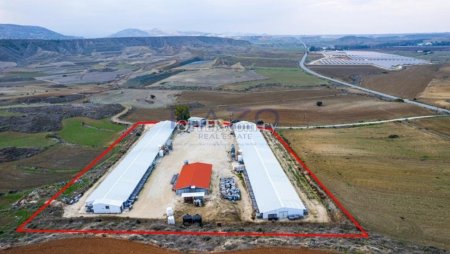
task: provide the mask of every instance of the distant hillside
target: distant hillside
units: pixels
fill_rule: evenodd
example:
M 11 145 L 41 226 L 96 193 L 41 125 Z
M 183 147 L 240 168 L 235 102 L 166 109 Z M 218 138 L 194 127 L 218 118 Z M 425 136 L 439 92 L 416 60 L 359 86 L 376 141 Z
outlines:
M 400 46 L 419 46 L 425 43 L 430 43 L 435 46 L 446 46 L 450 45 L 450 33 L 418 33 L 416 34 L 379 34 L 359 36 L 357 35 L 335 36 L 303 37 L 301 38 L 306 44 L 318 47 L 327 47 L 333 49 L 359 49 L 382 48 Z
M 114 38 L 88 39 L 60 40 L 0 40 L 0 61 L 23 62 L 31 58 L 44 52 L 55 57 L 59 56 L 82 55 L 90 55 L 91 53 L 114 52 L 119 52 L 128 47 L 143 46 L 159 52 L 170 52 L 186 47 L 192 47 L 190 48 L 201 47 L 206 48 L 231 46 L 244 47 L 251 45 L 251 43 L 246 41 L 226 38 L 197 36 L 175 36 L 173 37 L 158 37 Z
M 150 37 L 150 34 L 147 32 L 142 30 L 129 28 L 131 29 L 125 29 L 111 35 L 109 36 L 114 38 L 131 37 Z
M 110 37 L 118 38 L 127 37 L 151 37 L 172 36 L 216 36 L 219 34 L 215 34 L 195 31 L 175 31 L 169 32 L 165 31 L 155 28 L 148 30 L 144 30 L 132 28 L 128 28 L 120 31 L 109 36 Z
M 0 39 L 33 39 L 52 40 L 56 40 L 73 39 L 78 37 L 66 36 L 50 30 L 46 28 L 37 26 L 28 26 L 9 24 L 0 24 Z

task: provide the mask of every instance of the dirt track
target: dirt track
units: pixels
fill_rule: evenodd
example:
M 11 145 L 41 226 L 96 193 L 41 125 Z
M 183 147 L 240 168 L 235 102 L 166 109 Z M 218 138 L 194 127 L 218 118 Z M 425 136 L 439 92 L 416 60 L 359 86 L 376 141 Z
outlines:
M 138 254 L 146 254 L 150 253 L 155 254 L 172 254 L 181 253 L 181 252 L 165 249 L 158 247 L 141 243 L 133 242 L 125 240 L 121 240 L 105 238 L 74 238 L 70 239 L 56 240 L 37 244 L 18 247 L 2 251 L 0 253 L 11 254 L 21 254 L 25 253 L 30 254 L 62 254 L 98 254 L 102 253 L 115 254 L 131 253 Z M 224 252 L 231 254 L 260 254 L 272 253 L 285 254 L 301 253 L 308 254 L 319 254 L 336 253 L 334 252 L 317 250 L 313 250 L 301 248 L 294 249 L 284 248 L 262 248 L 258 249 Z

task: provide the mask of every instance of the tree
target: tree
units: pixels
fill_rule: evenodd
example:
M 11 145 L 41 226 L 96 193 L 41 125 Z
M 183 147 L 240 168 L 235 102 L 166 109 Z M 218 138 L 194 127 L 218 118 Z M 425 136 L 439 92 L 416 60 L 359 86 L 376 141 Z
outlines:
M 151 99 L 155 99 L 156 97 L 156 96 L 152 94 L 150 95 Z
M 186 121 L 187 120 L 190 118 L 190 111 L 189 106 L 185 105 L 176 105 L 175 108 L 175 116 L 177 121 L 184 120 Z
M 322 107 L 323 103 L 322 101 L 318 101 L 317 100 L 316 105 L 320 107 L 321 105 Z

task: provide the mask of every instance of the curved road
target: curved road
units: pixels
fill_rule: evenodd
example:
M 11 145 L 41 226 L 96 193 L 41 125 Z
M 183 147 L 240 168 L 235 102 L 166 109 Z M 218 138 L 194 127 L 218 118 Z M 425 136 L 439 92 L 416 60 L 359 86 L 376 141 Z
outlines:
M 128 113 L 132 108 L 131 106 L 127 105 L 122 105 L 124 106 L 124 110 L 115 115 L 111 117 L 111 121 L 118 124 L 128 125 L 132 125 L 133 123 L 128 121 L 122 120 L 119 118 L 121 117 Z
M 305 66 L 305 62 L 308 54 L 308 49 L 305 43 L 303 43 L 305 50 L 305 54 L 299 62 L 299 67 L 308 73 L 323 79 L 349 87 L 359 90 L 363 91 L 381 98 L 391 100 L 402 100 L 406 103 L 412 104 L 420 107 L 434 111 L 438 113 L 450 114 L 450 110 L 434 106 L 419 102 L 394 96 L 369 89 L 365 88 L 355 85 L 342 81 L 328 77 L 311 70 Z

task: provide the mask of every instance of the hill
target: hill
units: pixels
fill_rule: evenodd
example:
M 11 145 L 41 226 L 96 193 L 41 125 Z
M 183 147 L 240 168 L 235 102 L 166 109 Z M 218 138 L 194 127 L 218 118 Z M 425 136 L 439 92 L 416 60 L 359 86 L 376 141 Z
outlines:
M 58 33 L 43 27 L 37 26 L 27 26 L 11 24 L 0 24 L 0 39 L 31 39 L 54 40 L 58 40 L 73 39 L 77 37 L 68 36 Z
M 68 40 L 0 40 L 0 61 L 20 62 L 24 62 L 36 55 L 46 52 L 46 55 L 51 55 L 55 57 L 61 56 L 88 55 L 92 53 L 113 52 L 119 52 L 128 47 L 147 47 L 160 53 L 176 51 L 188 47 L 197 48 L 202 47 L 206 48 L 234 46 L 241 47 L 251 46 L 250 42 L 226 38 L 197 36 L 173 36 L 171 37 L 145 37 L 123 38 L 78 39 Z
M 124 29 L 109 36 L 115 38 L 130 37 L 150 37 L 150 34 L 145 31 L 142 30 L 129 28 L 130 29 Z

